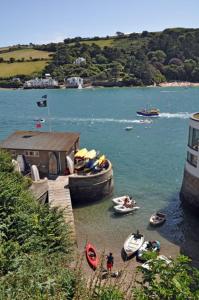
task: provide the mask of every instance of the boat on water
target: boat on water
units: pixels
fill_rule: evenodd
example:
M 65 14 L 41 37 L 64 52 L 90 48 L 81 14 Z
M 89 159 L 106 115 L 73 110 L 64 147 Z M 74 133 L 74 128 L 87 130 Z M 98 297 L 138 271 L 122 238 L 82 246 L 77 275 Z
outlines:
M 140 122 L 138 123 L 145 124 L 151 124 L 153 121 L 150 119 L 142 119 L 138 121 Z
M 136 202 L 131 196 L 125 195 L 123 196 L 117 197 L 112 199 L 113 204 L 118 205 L 124 205 L 125 202 L 129 204 L 134 204 L 135 206 Z
M 125 253 L 127 257 L 128 258 L 137 252 L 140 248 L 144 242 L 144 236 L 137 231 L 137 233 L 133 233 L 128 236 L 124 243 L 124 244 L 123 248 Z
M 126 205 L 120 205 L 122 204 L 114 206 L 114 210 L 116 213 L 123 214 L 129 213 L 139 209 L 141 207 L 137 206 L 136 206 L 132 204 Z
M 141 261 L 145 261 L 147 259 L 144 259 L 143 254 L 150 251 L 153 252 L 158 252 L 160 249 L 160 242 L 158 241 L 145 241 L 138 251 L 137 255 L 137 259 Z
M 126 129 L 124 130 L 129 131 L 133 129 L 133 127 L 132 126 L 128 126 L 124 128 Z
M 156 108 L 153 108 L 149 109 L 142 109 L 141 111 L 137 111 L 137 115 L 146 116 L 146 117 L 159 116 L 160 111 L 158 111 L 160 110 Z
M 93 270 L 96 270 L 97 266 L 98 268 L 99 262 L 99 257 L 97 255 L 95 247 L 89 242 L 88 241 L 85 248 L 85 252 L 88 263 Z
M 161 212 L 156 212 L 158 213 L 155 213 L 151 216 L 149 221 L 151 225 L 155 226 L 163 224 L 166 220 L 166 214 L 165 214 Z

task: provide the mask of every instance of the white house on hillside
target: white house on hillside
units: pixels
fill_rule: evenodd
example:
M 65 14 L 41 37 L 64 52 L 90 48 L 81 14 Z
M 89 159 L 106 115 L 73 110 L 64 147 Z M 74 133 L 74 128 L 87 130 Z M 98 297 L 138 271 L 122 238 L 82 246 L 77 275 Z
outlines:
M 79 65 L 83 63 L 86 63 L 86 59 L 82 57 L 78 57 L 74 62 L 74 64 Z
M 58 81 L 50 77 L 48 78 L 41 79 L 39 78 L 32 79 L 30 80 L 25 82 L 24 84 L 24 88 L 54 88 L 58 87 Z
M 67 78 L 65 79 L 66 87 L 75 88 L 81 88 L 83 85 L 83 79 L 80 77 L 70 77 L 72 78 Z

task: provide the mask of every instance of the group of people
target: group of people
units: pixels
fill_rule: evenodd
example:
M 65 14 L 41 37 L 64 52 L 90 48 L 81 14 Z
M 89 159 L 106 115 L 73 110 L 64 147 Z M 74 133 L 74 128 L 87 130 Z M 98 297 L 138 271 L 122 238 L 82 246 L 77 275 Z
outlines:
M 130 208 L 134 206 L 134 204 L 132 200 L 132 197 L 128 198 L 127 196 L 124 200 L 124 201 L 123 205 L 127 208 Z

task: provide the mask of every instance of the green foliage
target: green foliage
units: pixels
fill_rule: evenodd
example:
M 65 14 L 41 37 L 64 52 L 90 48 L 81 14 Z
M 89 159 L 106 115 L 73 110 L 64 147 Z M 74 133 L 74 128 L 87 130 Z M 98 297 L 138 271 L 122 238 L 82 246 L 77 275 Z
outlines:
M 8 152 L 4 151 L 5 150 L 0 150 L 0 172 L 12 172 L 14 169 L 14 167 L 11 161 L 11 157 Z

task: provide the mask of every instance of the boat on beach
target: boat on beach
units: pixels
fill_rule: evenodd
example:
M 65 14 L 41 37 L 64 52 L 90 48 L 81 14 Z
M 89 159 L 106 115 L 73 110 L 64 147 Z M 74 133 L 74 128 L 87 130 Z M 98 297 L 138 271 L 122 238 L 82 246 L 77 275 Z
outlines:
M 160 111 L 158 111 L 160 110 L 156 108 L 153 108 L 149 109 L 142 109 L 141 111 L 137 111 L 137 115 L 146 116 L 146 117 L 159 116 Z
M 137 231 L 137 233 L 133 233 L 128 236 L 124 243 L 124 244 L 123 248 L 125 253 L 127 257 L 128 258 L 137 252 L 140 248 L 144 242 L 144 236 Z
M 166 214 L 165 214 L 161 212 L 156 212 L 158 213 L 155 213 L 151 216 L 149 221 L 151 225 L 155 226 L 163 224 L 166 220 Z
M 97 266 L 98 268 L 99 262 L 99 257 L 97 255 L 95 247 L 89 242 L 88 241 L 85 248 L 85 252 L 88 263 L 93 270 L 96 270 Z
M 143 254 L 150 251 L 152 252 L 156 252 L 160 250 L 160 242 L 158 241 L 145 241 L 138 251 L 137 255 L 137 259 L 141 261 L 142 261 L 146 260 L 143 258 Z

